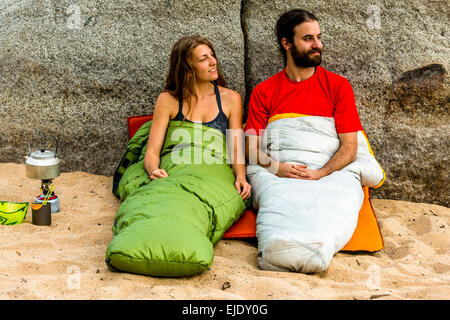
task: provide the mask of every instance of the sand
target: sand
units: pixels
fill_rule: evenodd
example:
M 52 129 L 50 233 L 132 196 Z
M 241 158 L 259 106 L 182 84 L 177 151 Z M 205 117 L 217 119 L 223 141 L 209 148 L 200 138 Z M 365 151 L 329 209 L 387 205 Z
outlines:
M 23 224 L 12 226 L 0 226 L 0 299 L 188 299 L 234 299 L 269 300 L 338 299 L 353 300 L 388 299 L 397 300 L 424 299 L 450 299 L 450 235 L 449 231 L 450 209 L 439 205 L 379 199 L 372 200 L 384 239 L 385 249 L 375 253 L 337 253 L 326 272 L 311 275 L 259 270 L 257 263 L 257 249 L 254 241 L 222 240 L 215 246 L 215 258 L 211 269 L 199 275 L 180 278 L 161 278 L 109 271 L 104 262 L 106 248 L 112 238 L 111 227 L 120 202 L 112 193 L 112 177 L 90 174 L 82 172 L 63 173 L 54 180 L 55 190 L 60 199 L 60 212 L 52 214 L 52 225 L 48 227 L 31 225 L 31 208 Z M 0 200 L 13 202 L 32 201 L 40 192 L 40 181 L 26 178 L 24 164 L 0 163 Z

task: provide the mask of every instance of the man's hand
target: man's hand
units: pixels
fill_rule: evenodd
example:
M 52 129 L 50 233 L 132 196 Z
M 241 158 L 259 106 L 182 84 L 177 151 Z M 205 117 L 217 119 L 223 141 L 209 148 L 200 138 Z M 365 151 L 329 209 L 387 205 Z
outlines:
M 299 179 L 308 180 L 317 180 L 334 172 L 343 168 L 350 163 L 356 159 L 357 147 L 357 132 L 351 132 L 349 133 L 338 134 L 340 141 L 340 146 L 338 150 L 326 164 L 322 168 L 317 170 L 309 169 L 305 166 L 302 168 L 298 168 L 298 172 L 297 175 Z
M 276 175 L 280 177 L 284 177 L 291 178 L 306 180 L 317 180 L 321 178 L 326 175 L 324 171 L 320 169 L 318 170 L 308 169 L 306 165 L 279 163 L 279 169 Z
M 321 170 L 307 169 L 305 165 L 305 168 L 303 168 L 299 169 L 299 173 L 298 175 L 299 179 L 308 180 L 317 180 L 325 176 L 325 173 Z
M 309 169 L 305 165 L 281 163 L 276 161 L 264 152 L 260 148 L 262 138 L 257 136 L 246 136 L 246 151 L 247 160 L 256 158 L 256 163 L 265 168 L 272 173 L 280 177 L 294 178 L 308 180 L 317 180 L 334 172 L 341 169 L 356 159 L 357 147 L 357 132 L 346 133 L 338 134 L 340 142 L 340 146 L 336 153 L 332 157 L 322 168 L 317 170 Z M 250 139 L 254 139 L 251 143 Z
M 307 167 L 304 165 L 294 164 L 282 163 L 278 163 L 278 167 L 277 170 L 278 170 L 275 174 L 280 177 L 292 178 L 296 178 L 301 179 L 303 174 L 301 170 L 305 170 Z

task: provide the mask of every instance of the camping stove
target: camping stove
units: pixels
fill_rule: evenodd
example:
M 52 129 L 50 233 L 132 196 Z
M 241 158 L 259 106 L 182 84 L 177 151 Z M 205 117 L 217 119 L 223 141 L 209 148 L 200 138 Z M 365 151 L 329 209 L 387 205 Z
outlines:
M 43 203 L 45 199 L 47 194 L 50 192 L 49 196 L 47 196 L 47 201 L 51 206 L 51 213 L 59 212 L 59 199 L 55 194 L 53 190 L 51 190 L 52 184 L 52 179 L 44 179 L 46 180 L 41 180 L 41 190 L 42 194 L 36 197 L 34 202 L 37 203 Z
M 54 186 L 52 180 L 56 178 L 60 175 L 60 160 L 55 153 L 44 149 L 40 149 L 30 154 L 24 158 L 26 158 L 26 174 L 28 178 L 41 180 L 41 190 L 42 194 L 36 197 L 35 202 L 38 203 L 42 203 L 48 194 L 48 201 L 51 205 L 51 213 L 59 212 L 59 199 L 53 191 Z

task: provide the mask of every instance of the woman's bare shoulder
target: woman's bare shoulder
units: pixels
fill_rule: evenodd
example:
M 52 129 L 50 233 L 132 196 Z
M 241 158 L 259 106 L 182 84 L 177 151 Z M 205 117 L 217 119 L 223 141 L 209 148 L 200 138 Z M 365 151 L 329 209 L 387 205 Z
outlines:
M 177 103 L 177 99 L 170 93 L 166 91 L 164 91 L 160 93 L 157 100 L 160 102 L 169 103 Z
M 243 111 L 242 110 L 242 100 L 240 95 L 237 91 L 227 88 L 219 86 L 219 90 L 222 102 L 222 104 L 223 110 L 228 119 L 233 114 L 238 114 Z
M 221 96 L 224 101 L 232 103 L 240 103 L 241 99 L 241 98 L 240 94 L 236 91 L 228 88 L 219 86 L 219 91 Z
M 178 111 L 178 102 L 176 98 L 171 94 L 168 92 L 161 92 L 158 97 L 156 103 L 155 108 L 158 108 L 163 109 L 170 114 L 176 114 Z

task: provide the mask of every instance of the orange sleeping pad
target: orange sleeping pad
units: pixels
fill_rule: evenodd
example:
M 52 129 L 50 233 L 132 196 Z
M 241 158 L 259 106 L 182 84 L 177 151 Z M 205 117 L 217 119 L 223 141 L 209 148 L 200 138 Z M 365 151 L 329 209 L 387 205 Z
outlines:
M 341 251 L 364 251 L 373 252 L 378 251 L 384 248 L 384 244 L 375 213 L 370 201 L 369 188 L 364 186 L 364 201 L 359 213 L 357 225 L 351 239 L 344 247 Z M 238 221 L 231 226 L 225 233 L 223 237 L 225 239 L 239 239 L 252 237 L 256 237 L 256 213 L 252 210 L 246 210 Z
M 378 222 L 370 200 L 370 193 L 368 187 L 363 187 L 364 195 L 364 199 L 363 204 L 360 210 L 357 225 L 351 239 L 344 247 L 341 251 L 364 251 L 373 252 L 378 251 L 384 248 L 384 244 L 381 232 L 379 228 Z M 240 219 L 233 224 L 224 234 L 223 239 L 240 239 L 256 237 L 256 214 L 254 210 L 245 210 Z M 154 115 L 146 115 L 142 116 L 127 117 L 128 131 L 130 140 L 137 130 L 145 123 L 152 119 Z
M 256 214 L 254 210 L 245 210 L 241 216 L 238 221 L 235 222 L 225 233 L 223 237 L 225 239 L 236 239 L 251 238 L 256 237 Z

